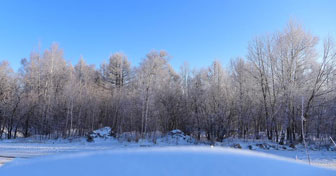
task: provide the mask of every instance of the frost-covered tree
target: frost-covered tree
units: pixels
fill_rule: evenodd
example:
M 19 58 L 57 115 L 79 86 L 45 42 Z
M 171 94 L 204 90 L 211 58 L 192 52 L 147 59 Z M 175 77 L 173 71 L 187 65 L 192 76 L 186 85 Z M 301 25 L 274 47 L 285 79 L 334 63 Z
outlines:
M 14 138 L 21 134 L 26 137 L 37 134 L 43 137 L 59 137 L 82 136 L 95 129 L 107 126 L 112 128 L 112 135 L 118 137 L 127 131 L 142 137 L 150 135 L 155 136 L 158 131 L 165 133 L 174 129 L 179 129 L 199 140 L 222 141 L 229 137 L 250 138 L 265 138 L 284 144 L 302 140 L 304 136 L 308 138 L 323 138 L 336 135 L 335 101 L 336 97 L 335 88 L 336 82 L 335 71 L 336 51 L 333 39 L 329 38 L 323 41 L 322 50 L 318 46 L 318 38 L 303 28 L 300 24 L 289 22 L 287 26 L 281 31 L 257 37 L 249 43 L 245 59 L 241 57 L 232 60 L 230 66 L 226 67 L 216 60 L 210 65 L 197 69 L 191 69 L 185 63 L 178 74 L 169 63 L 170 56 L 164 51 L 152 51 L 147 54 L 139 65 L 133 68 L 124 53 L 115 53 L 97 69 L 94 65 L 88 65 L 82 57 L 75 66 L 67 62 L 61 49 L 56 43 L 43 52 L 33 51 L 28 59 L 22 59 L 22 66 L 18 72 L 13 71 L 7 62 L 0 63 L 0 137 Z M 302 114 L 305 120 L 301 131 L 301 118 Z

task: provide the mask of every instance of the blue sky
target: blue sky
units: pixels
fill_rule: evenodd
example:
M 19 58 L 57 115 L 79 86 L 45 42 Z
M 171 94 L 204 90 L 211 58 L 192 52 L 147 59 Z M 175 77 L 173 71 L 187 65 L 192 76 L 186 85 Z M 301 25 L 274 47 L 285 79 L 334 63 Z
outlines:
M 165 49 L 172 57 L 170 62 L 176 70 L 186 61 L 192 67 L 197 68 L 209 66 L 214 59 L 220 60 L 224 65 L 229 64 L 229 60 L 238 56 L 245 56 L 248 42 L 256 36 L 281 30 L 285 26 L 289 19 L 294 18 L 305 26 L 309 31 L 323 39 L 326 35 L 336 36 L 336 1 L 330 0 L 292 0 L 266 1 L 256 0 L 252 1 L 198 0 L 133 0 L 109 0 L 105 1 L 99 0 L 83 0 L 79 1 L 71 0 L 46 1 L 42 0 L 1 0 L 0 5 L 0 61 L 7 60 L 15 70 L 19 68 L 21 58 L 28 58 L 31 51 L 38 48 L 39 42 L 42 50 L 48 49 L 53 42 L 57 42 L 64 51 L 66 60 L 76 64 L 81 54 L 89 64 L 99 65 L 113 53 L 119 51 L 124 52 L 129 58 L 133 65 L 138 65 L 148 52 L 154 49 L 158 50 Z

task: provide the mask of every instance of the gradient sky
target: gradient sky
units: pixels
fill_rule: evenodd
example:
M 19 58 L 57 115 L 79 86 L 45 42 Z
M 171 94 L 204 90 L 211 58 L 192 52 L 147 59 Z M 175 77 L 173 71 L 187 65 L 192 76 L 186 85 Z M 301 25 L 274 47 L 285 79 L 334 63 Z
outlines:
M 230 59 L 239 56 L 245 56 L 248 42 L 256 36 L 281 30 L 291 18 L 294 18 L 305 26 L 309 31 L 323 39 L 329 35 L 336 37 L 336 0 L 281 0 L 277 1 L 271 0 L 266 1 L 248 0 L 244 1 L 180 0 L 109 0 L 105 1 L 99 0 L 56 0 L 0 0 L 0 61 L 7 60 L 14 69 L 18 69 L 22 58 L 29 57 L 30 52 L 37 49 L 40 43 L 42 51 L 49 47 L 53 42 L 57 42 L 64 51 L 66 60 L 76 64 L 81 54 L 89 64 L 99 65 L 113 53 L 119 51 L 124 52 L 129 58 L 133 65 L 138 65 L 148 52 L 154 49 L 158 50 L 165 49 L 172 57 L 170 62 L 176 70 L 186 61 L 192 67 L 197 68 L 209 66 L 214 59 L 220 60 L 224 65 L 228 64 Z

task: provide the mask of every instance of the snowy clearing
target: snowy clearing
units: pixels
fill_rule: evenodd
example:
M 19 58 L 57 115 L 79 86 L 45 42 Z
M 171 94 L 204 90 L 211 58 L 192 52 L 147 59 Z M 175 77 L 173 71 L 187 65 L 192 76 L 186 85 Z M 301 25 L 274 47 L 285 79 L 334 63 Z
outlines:
M 305 175 L 309 174 L 316 175 L 336 175 L 336 152 L 332 150 L 310 150 L 309 152 L 313 166 L 307 165 L 307 156 L 302 145 L 296 145 L 296 149 L 289 148 L 288 146 L 275 144 L 268 141 L 258 141 L 226 140 L 221 143 L 217 143 L 212 147 L 206 143 L 198 143 L 191 137 L 175 130 L 161 136 L 157 136 L 156 141 L 150 138 L 142 139 L 137 142 L 129 141 L 129 136 L 125 135 L 117 139 L 108 135 L 109 128 L 104 128 L 91 132 L 92 142 L 87 142 L 87 138 L 83 137 L 70 139 L 48 140 L 44 140 L 34 137 L 0 141 L 0 165 L 5 164 L 0 170 L 0 175 L 17 175 L 24 173 L 29 173 L 29 175 L 45 175 L 47 170 L 51 169 L 50 173 L 62 175 L 73 172 L 77 175 L 81 173 L 112 173 L 118 175 L 132 175 L 136 174 L 154 175 L 197 175 L 208 174 L 217 175 L 221 174 L 238 175 L 254 174 L 259 176 L 263 174 L 268 175 L 272 172 L 284 175 L 292 174 Z M 334 170 L 326 169 L 326 167 L 332 168 Z
M 202 147 L 166 147 L 164 148 L 147 148 L 132 150 L 127 149 L 101 152 L 91 152 L 57 156 L 51 156 L 43 158 L 36 158 L 29 160 L 19 160 L 11 163 L 0 169 L 0 175 L 20 176 L 24 173 L 26 175 L 43 176 L 47 175 L 52 176 L 58 176 L 77 175 L 86 176 L 111 174 L 116 175 L 144 175 L 148 176 L 155 175 L 184 175 L 206 175 L 210 176 L 219 175 L 242 176 L 246 175 L 257 176 L 269 175 L 278 176 L 286 175 L 287 176 L 294 175 L 317 176 L 315 175 L 331 176 L 335 176 L 336 172 L 333 170 L 311 166 L 304 163 L 272 155 L 257 152 L 233 149 Z

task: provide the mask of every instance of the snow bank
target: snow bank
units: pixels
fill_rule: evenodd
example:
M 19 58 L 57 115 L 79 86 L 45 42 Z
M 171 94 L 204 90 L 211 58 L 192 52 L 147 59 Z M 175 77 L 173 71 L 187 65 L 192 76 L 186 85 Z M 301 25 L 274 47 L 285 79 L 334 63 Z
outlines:
M 284 176 L 298 175 L 313 176 L 336 176 L 336 171 L 310 166 L 306 164 L 283 158 L 272 155 L 248 151 L 241 150 L 204 147 L 166 147 L 164 148 L 150 148 L 131 150 L 124 150 L 104 152 L 75 154 L 41 158 L 37 158 L 29 160 L 17 160 L 7 165 L 0 169 L 0 175 L 9 176 L 20 176 L 24 175 L 33 176 L 68 176 L 79 175 L 83 176 L 116 175 L 132 176 L 136 175 L 141 176 L 163 176 L 167 175 L 182 176 L 192 175 L 195 176 L 202 175 L 213 176 L 217 175 L 240 176 L 250 175 L 251 176 Z
M 103 127 L 105 128 L 101 128 L 93 131 L 93 135 L 94 134 L 100 137 L 105 137 L 109 136 L 111 132 L 111 128 L 109 127 Z
M 88 142 L 92 142 L 96 139 L 106 139 L 112 137 L 110 136 L 111 132 L 111 128 L 109 127 L 103 127 L 105 128 L 101 128 L 93 131 L 89 133 L 87 137 L 88 137 Z
M 157 139 L 157 144 L 162 145 L 192 145 L 196 143 L 196 140 L 190 136 L 184 134 L 181 130 L 176 129 L 166 133 L 168 134 Z

